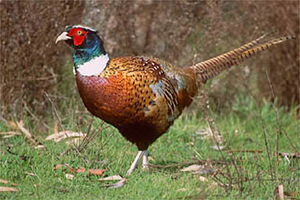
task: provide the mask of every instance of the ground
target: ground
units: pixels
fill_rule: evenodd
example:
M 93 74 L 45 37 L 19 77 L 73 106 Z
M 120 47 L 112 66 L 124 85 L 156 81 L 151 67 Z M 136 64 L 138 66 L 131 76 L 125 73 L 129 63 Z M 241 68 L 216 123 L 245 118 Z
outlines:
M 149 172 L 138 169 L 128 177 L 126 173 L 137 152 L 137 148 L 125 140 L 114 128 L 95 118 L 89 132 L 88 125 L 93 117 L 88 115 L 61 116 L 61 124 L 47 123 L 53 129 L 42 133 L 38 127 L 29 124 L 29 120 L 25 118 L 22 126 L 26 129 L 42 144 L 44 148 L 36 149 L 37 144 L 29 141 L 19 128 L 14 129 L 13 125 L 7 125 L 3 122 L 0 123 L 0 180 L 0 187 L 17 188 L 16 192 L 0 192 L 0 199 L 81 199 L 85 198 L 110 199 L 175 199 L 228 198 L 269 199 L 279 195 L 278 186 L 282 185 L 285 197 L 292 198 L 299 198 L 299 156 L 288 156 L 299 151 L 299 121 L 296 116 L 296 107 L 288 111 L 282 108 L 276 109 L 268 101 L 259 106 L 249 98 L 240 98 L 231 106 L 231 110 L 223 113 L 209 109 L 205 111 L 197 111 L 187 110 L 175 123 L 168 132 L 156 141 L 149 149 L 151 155 L 150 163 L 154 165 Z M 88 142 L 87 147 L 67 145 L 66 139 L 59 142 L 44 139 L 54 132 L 68 130 L 75 132 L 90 133 L 90 137 L 99 130 L 95 138 Z M 122 175 L 126 183 L 119 188 L 109 188 L 119 181 L 100 181 L 101 178 L 113 175 Z M 87 173 L 91 169 L 98 169 L 105 170 L 102 176 Z M 8 130 L 22 134 L 8 138 L 4 137 Z M 79 168 L 85 168 L 86 172 L 78 173 L 74 172 Z M 194 169 L 187 168 L 185 172 L 181 170 L 194 164 Z M 285 158 L 283 153 L 290 153 Z M 59 164 L 65 165 L 59 168 Z M 53 116 L 53 121 L 57 121 Z

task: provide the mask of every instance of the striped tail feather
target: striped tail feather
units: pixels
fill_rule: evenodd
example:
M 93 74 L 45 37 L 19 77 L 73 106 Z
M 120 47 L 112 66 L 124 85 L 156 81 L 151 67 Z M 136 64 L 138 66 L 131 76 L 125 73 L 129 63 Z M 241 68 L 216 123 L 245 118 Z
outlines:
M 271 33 L 267 33 L 255 40 L 229 52 L 194 65 L 190 67 L 195 70 L 197 77 L 200 82 L 205 82 L 210 79 L 227 69 L 234 65 L 236 65 L 258 53 L 266 50 L 273 46 L 294 38 L 294 36 L 288 36 L 277 38 L 263 44 L 258 45 L 258 42 L 265 37 Z

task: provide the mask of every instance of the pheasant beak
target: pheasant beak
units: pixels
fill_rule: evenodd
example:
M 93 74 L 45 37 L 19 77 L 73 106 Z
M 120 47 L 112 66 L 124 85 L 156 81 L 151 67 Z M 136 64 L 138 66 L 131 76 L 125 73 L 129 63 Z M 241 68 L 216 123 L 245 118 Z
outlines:
M 73 38 L 69 37 L 67 32 L 64 32 L 58 36 L 55 42 L 56 45 L 59 41 L 61 41 L 71 39 Z

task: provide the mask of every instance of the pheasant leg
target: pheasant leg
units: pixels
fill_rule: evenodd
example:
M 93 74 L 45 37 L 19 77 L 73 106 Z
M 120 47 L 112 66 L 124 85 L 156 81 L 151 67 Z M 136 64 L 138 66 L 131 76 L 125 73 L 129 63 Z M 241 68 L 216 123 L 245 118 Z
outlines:
M 134 170 L 137 166 L 138 162 L 142 157 L 142 155 L 143 157 L 146 151 L 139 151 L 133 162 L 131 166 L 127 172 L 127 175 L 130 175 Z
M 149 152 L 146 150 L 143 156 L 143 161 L 142 168 L 147 171 L 149 170 L 149 159 L 148 161 Z

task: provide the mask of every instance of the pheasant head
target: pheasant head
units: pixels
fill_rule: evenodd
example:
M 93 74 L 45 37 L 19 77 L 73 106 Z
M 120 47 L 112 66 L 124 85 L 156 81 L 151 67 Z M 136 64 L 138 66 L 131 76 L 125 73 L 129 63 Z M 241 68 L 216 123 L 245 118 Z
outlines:
M 75 50 L 73 54 L 74 68 L 74 73 L 78 72 L 82 75 L 88 76 L 100 74 L 106 66 L 109 60 L 108 54 L 106 52 L 103 45 L 103 41 L 101 39 L 98 35 L 96 30 L 86 27 L 79 25 L 67 27 L 65 32 L 61 33 L 56 40 L 56 44 L 60 41 L 64 41 Z

